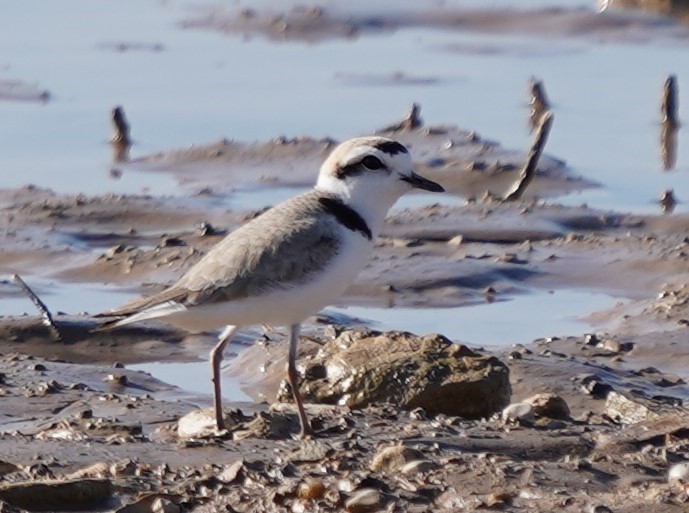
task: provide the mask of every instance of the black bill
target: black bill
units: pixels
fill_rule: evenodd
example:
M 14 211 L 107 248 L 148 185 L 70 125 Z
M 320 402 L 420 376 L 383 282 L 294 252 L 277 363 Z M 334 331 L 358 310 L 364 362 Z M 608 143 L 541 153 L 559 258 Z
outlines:
M 401 179 L 409 183 L 412 187 L 432 192 L 445 192 L 445 190 L 442 186 L 437 183 L 427 179 L 419 175 L 412 171 L 411 176 L 402 176 Z

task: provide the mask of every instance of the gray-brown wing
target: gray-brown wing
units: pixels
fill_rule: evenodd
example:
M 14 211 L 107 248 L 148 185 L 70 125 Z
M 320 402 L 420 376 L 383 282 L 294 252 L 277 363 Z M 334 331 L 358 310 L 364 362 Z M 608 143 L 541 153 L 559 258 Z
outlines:
M 170 301 L 178 302 L 188 306 L 260 295 L 275 288 L 287 288 L 309 280 L 314 274 L 323 269 L 339 250 L 341 242 L 334 235 L 340 227 L 336 220 L 329 215 L 325 215 L 317 194 L 311 191 L 279 205 L 234 231 L 214 247 L 181 278 L 169 288 L 149 297 L 137 299 L 118 308 L 99 315 L 103 317 L 124 317 Z
M 182 301 L 189 295 L 185 290 L 175 289 L 171 287 L 151 296 L 134 299 L 115 309 L 105 312 L 97 314 L 94 317 L 100 318 L 105 317 L 125 317 L 137 313 L 150 307 L 170 301 Z
M 215 247 L 171 288 L 186 290 L 188 294 L 183 303 L 187 305 L 236 299 L 260 295 L 277 288 L 287 288 L 309 281 L 336 256 L 340 248 L 340 241 L 335 235 L 340 227 L 330 215 L 323 216 L 323 210 L 317 202 L 307 201 L 309 197 L 301 196 L 270 210 L 261 216 L 231 233 Z

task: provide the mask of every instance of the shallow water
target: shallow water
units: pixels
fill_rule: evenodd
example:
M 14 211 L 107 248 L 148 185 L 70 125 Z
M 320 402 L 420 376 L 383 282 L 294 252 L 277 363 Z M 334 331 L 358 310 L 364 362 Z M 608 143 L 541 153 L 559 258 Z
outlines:
M 668 39 L 662 24 L 641 43 L 603 41 L 595 36 L 566 37 L 436 30 L 413 28 L 350 40 L 280 44 L 253 37 L 228 36 L 207 30 L 183 30 L 178 24 L 202 8 L 179 1 L 104 0 L 99 2 L 28 0 L 4 3 L 0 24 L 0 80 L 20 80 L 51 92 L 48 103 L 0 101 L 0 189 L 33 183 L 59 192 L 188 194 L 169 174 L 136 172 L 111 162 L 109 110 L 123 104 L 135 140 L 131 157 L 226 138 L 246 141 L 304 134 L 340 138 L 366 133 L 400 118 L 412 101 L 422 104 L 422 117 L 429 123 L 455 123 L 512 148 L 528 148 L 526 83 L 532 75 L 543 79 L 555 113 L 555 122 L 546 151 L 567 161 L 572 173 L 600 182 L 603 186 L 556 201 L 634 212 L 657 212 L 655 197 L 670 187 L 681 202 L 676 211 L 689 209 L 689 129 L 679 130 L 676 171 L 662 172 L 659 151 L 658 99 L 666 75 L 677 74 L 681 96 L 689 81 L 687 54 L 689 39 Z M 423 332 L 439 331 L 473 344 L 500 345 L 529 341 L 536 337 L 586 332 L 588 325 L 572 319 L 611 305 L 613 298 L 579 291 L 557 291 L 544 302 L 542 293 L 520 296 L 506 302 L 448 310 L 396 310 L 346 309 L 343 313 L 375 319 L 383 327 Z M 39 281 L 38 290 L 55 310 L 79 311 L 85 301 L 93 312 L 121 302 L 109 288 L 80 286 L 79 295 L 69 286 Z M 234 190 L 224 202 L 231 208 L 261 208 L 297 193 L 297 189 Z M 594 8 L 595 2 L 540 0 L 522 2 L 470 0 L 460 6 L 521 8 L 546 6 Z M 32 311 L 28 301 L 18 297 L 0 300 L 0 314 Z M 417 80 L 412 84 L 379 84 L 397 71 Z M 402 199 L 397 208 L 417 206 L 427 201 L 423 194 Z M 179 374 L 203 373 L 203 390 L 208 382 L 205 362 Z M 363 2 L 359 6 L 383 9 L 391 4 Z M 171 369 L 161 364 L 148 368 L 161 375 Z M 125 170 L 120 180 L 110 176 L 113 166 Z M 688 120 L 686 101 L 680 101 L 680 116 Z M 144 46 L 119 50 L 120 43 Z
M 432 309 L 341 307 L 325 308 L 324 313 L 342 318 L 353 326 L 367 326 L 375 329 L 411 331 L 420 335 L 430 333 L 441 333 L 450 339 L 485 348 L 501 348 L 516 344 L 526 344 L 537 338 L 581 335 L 592 330 L 591 325 L 582 318 L 591 312 L 611 307 L 618 301 L 604 294 L 567 290 L 519 295 L 509 300 L 456 308 Z M 149 372 L 159 379 L 193 393 L 208 396 L 211 385 L 208 361 L 187 363 L 148 363 L 128 366 L 128 368 Z M 251 400 L 242 390 L 240 380 L 233 376 L 223 373 L 223 396 L 225 400 L 236 402 Z

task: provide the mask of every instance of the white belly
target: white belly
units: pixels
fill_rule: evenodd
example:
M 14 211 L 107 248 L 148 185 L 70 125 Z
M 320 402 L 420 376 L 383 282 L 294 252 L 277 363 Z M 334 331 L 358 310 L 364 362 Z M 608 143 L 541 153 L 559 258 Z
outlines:
M 345 242 L 340 252 L 318 276 L 307 282 L 294 287 L 274 290 L 263 295 L 229 301 L 196 306 L 172 313 L 160 319 L 189 331 L 205 331 L 228 325 L 246 326 L 257 324 L 288 325 L 297 324 L 338 299 L 365 265 L 373 249 L 373 243 L 365 239 L 358 233 L 348 232 L 345 237 Z

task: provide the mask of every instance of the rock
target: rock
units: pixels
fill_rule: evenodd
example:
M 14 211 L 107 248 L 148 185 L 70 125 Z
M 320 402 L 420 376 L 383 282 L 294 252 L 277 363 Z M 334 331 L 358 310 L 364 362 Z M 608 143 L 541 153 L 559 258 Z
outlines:
M 203 410 L 195 410 L 185 415 L 178 420 L 177 432 L 177 436 L 182 439 L 195 438 L 203 438 L 212 437 L 217 435 L 214 413 L 208 409 Z
M 537 417 L 546 417 L 556 419 L 566 420 L 570 418 L 570 410 L 565 400 L 561 397 L 557 395 L 548 393 L 542 393 L 531 396 L 523 402 L 530 404 L 533 408 L 534 415 Z
M 300 483 L 298 490 L 298 496 L 303 499 L 310 500 L 317 500 L 322 498 L 325 494 L 326 488 L 322 481 L 312 479 L 307 481 Z
M 364 513 L 376 511 L 382 508 L 382 496 L 378 490 L 370 488 L 366 488 L 359 491 L 349 499 L 346 501 L 345 506 L 346 510 L 351 513 Z
M 532 425 L 535 419 L 533 406 L 525 402 L 520 403 L 515 403 L 510 405 L 503 409 L 501 416 L 503 422 L 517 422 L 524 425 Z
M 233 482 L 238 476 L 243 468 L 244 463 L 245 462 L 241 459 L 231 464 L 223 466 L 223 470 L 217 475 L 216 479 L 222 483 L 228 484 Z
M 400 473 L 404 475 L 417 476 L 429 472 L 438 468 L 438 464 L 434 462 L 429 460 L 420 459 L 418 460 L 413 460 L 403 465 L 400 469 Z
M 111 498 L 114 488 L 110 480 L 104 479 L 77 479 L 75 480 L 47 480 L 32 482 L 3 483 L 0 487 L 0 500 L 20 508 L 31 510 L 40 510 L 44 511 L 53 510 L 56 504 L 69 505 L 70 509 L 74 510 L 95 508 L 104 504 Z
M 644 399 L 637 397 L 631 398 L 615 391 L 610 391 L 606 397 L 605 410 L 606 415 L 620 423 L 625 424 L 635 424 L 641 421 L 653 419 L 659 416 L 652 408 L 654 405 L 648 401 L 649 404 L 644 404 Z
M 372 471 L 377 472 L 385 471 L 390 472 L 395 472 L 412 460 L 418 460 L 423 458 L 423 453 L 417 450 L 399 444 L 382 448 L 374 457 L 371 463 L 370 467 Z
M 151 505 L 151 509 L 152 513 L 180 513 L 180 507 L 168 499 L 163 497 L 157 497 Z
M 683 462 L 674 465 L 669 469 L 668 476 L 668 482 L 673 483 L 677 483 L 682 484 L 689 483 L 689 462 Z
M 370 330 L 350 330 L 342 332 L 335 340 L 327 342 L 312 359 L 307 361 L 300 370 L 303 377 L 300 389 L 306 401 L 344 405 L 355 408 L 362 408 L 377 402 L 389 402 L 408 409 L 423 408 L 429 415 L 444 414 L 472 419 L 489 417 L 509 404 L 511 392 L 508 367 L 495 357 L 482 355 L 462 345 L 455 344 L 440 335 L 417 336 L 402 332 L 381 333 Z M 277 399 L 290 401 L 291 396 L 287 386 L 282 386 Z

